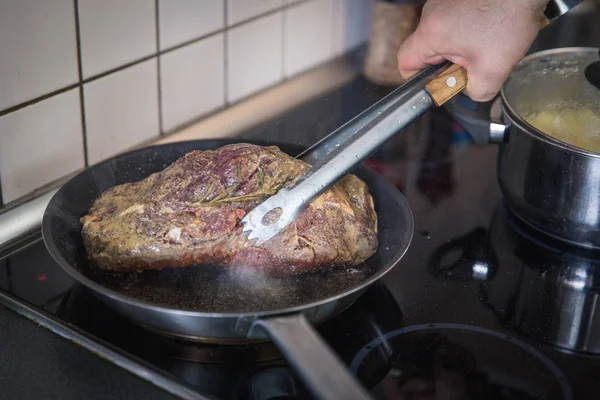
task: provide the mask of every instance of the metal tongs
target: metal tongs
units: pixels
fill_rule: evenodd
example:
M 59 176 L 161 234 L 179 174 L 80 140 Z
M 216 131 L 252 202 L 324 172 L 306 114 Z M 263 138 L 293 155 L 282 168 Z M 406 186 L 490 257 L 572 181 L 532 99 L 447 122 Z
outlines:
M 440 106 L 464 89 L 467 83 L 467 74 L 464 68 L 446 61 L 440 64 L 428 67 L 371 107 L 296 157 L 313 166 L 291 187 L 282 189 L 276 194 L 257 206 L 242 219 L 243 230 L 257 247 L 261 245 L 275 236 L 295 220 L 313 200 L 328 189 L 377 150 L 389 139 L 435 105 Z M 581 0 L 553 0 L 548 3 L 541 29 L 583 1 Z

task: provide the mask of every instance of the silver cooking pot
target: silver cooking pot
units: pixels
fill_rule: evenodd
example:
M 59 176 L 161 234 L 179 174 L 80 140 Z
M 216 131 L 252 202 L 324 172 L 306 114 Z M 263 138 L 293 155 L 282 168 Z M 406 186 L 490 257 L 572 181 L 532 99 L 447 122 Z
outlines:
M 490 118 L 483 119 L 475 112 L 467 111 L 458 98 L 448 103 L 448 109 L 464 126 L 478 143 L 494 143 L 499 145 L 497 175 L 501 189 L 511 211 L 520 219 L 535 229 L 560 240 L 586 248 L 600 249 L 600 131 L 585 131 L 581 124 L 567 125 L 573 130 L 566 135 L 542 132 L 527 121 L 533 121 L 528 117 L 542 112 L 559 117 L 565 109 L 583 110 L 594 119 L 587 126 L 597 125 L 600 120 L 600 91 L 586 79 L 585 72 L 589 65 L 600 62 L 598 48 L 561 48 L 534 53 L 524 58 L 515 68 L 505 83 L 495 104 L 499 107 L 499 120 L 491 123 Z M 581 131 L 593 139 L 587 144 L 581 144 Z

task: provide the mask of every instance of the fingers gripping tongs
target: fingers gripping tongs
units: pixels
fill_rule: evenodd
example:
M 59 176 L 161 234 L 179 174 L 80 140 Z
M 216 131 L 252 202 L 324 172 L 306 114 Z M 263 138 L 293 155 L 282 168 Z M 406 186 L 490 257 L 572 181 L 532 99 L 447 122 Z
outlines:
M 463 67 L 447 62 L 428 67 L 374 105 L 296 157 L 310 164 L 311 168 L 291 187 L 282 189 L 276 194 L 257 206 L 242 219 L 243 231 L 249 234 L 248 238 L 259 246 L 276 235 L 296 219 L 310 203 L 382 146 L 385 142 L 435 105 L 440 106 L 465 88 L 467 83 L 467 72 Z M 582 0 L 553 0 L 548 3 L 540 29 L 582 2 Z

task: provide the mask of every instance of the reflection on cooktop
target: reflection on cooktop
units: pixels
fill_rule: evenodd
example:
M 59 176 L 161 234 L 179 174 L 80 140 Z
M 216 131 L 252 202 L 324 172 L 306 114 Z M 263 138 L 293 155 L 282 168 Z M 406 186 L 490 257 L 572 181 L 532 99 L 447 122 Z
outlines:
M 300 399 L 310 398 L 294 372 L 287 364 L 275 346 L 269 342 L 240 345 L 225 345 L 188 342 L 155 334 L 135 325 L 107 307 L 83 286 L 77 284 L 59 307 L 58 316 L 75 325 L 139 357 L 147 360 L 202 391 L 224 399 L 270 399 L 274 395 Z M 384 285 L 376 283 L 354 304 L 337 316 L 319 326 L 318 331 L 345 363 L 353 362 L 353 371 L 366 387 L 373 387 L 387 374 L 398 356 L 394 338 L 371 346 L 371 351 L 356 365 L 356 355 L 366 344 L 371 342 L 383 332 L 392 331 L 402 326 L 402 314 L 396 302 Z
M 591 251 L 573 247 L 548 237 L 525 225 L 509 211 L 502 200 L 498 205 L 488 228 L 479 226 L 462 236 L 450 240 L 439 246 L 432 254 L 428 263 L 428 275 L 441 280 L 471 282 L 476 284 L 480 302 L 506 327 L 538 341 L 553 345 L 560 350 L 599 355 L 600 349 L 600 254 Z
M 600 354 L 600 313 L 599 309 L 600 281 L 600 256 L 596 253 L 572 247 L 546 237 L 524 225 L 508 211 L 503 202 L 499 207 L 490 227 L 490 237 L 497 253 L 503 254 L 496 279 L 486 283 L 484 290 L 485 300 L 495 314 L 509 327 L 536 339 L 552 344 L 566 350 L 585 353 Z
M 399 337 L 399 361 L 379 386 L 386 399 L 567 399 L 573 399 L 572 390 L 567 380 L 560 370 L 549 358 L 533 347 L 517 338 L 488 329 L 469 325 L 455 324 L 428 324 L 405 327 L 388 333 L 376 340 L 389 340 L 393 337 Z M 359 363 L 362 356 L 360 352 L 355 361 Z

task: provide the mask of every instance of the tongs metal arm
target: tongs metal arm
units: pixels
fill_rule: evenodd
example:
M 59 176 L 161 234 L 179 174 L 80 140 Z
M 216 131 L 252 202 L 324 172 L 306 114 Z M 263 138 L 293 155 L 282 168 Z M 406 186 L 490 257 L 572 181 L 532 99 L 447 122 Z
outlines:
M 374 152 L 390 138 L 434 105 L 434 100 L 425 87 L 451 63 L 445 62 L 440 64 L 426 68 L 405 84 L 340 128 L 299 156 L 312 166 L 296 183 L 292 188 L 283 189 L 252 210 L 242 221 L 244 225 L 244 231 L 249 232 L 249 239 L 255 240 L 255 244 L 260 245 L 274 236 L 296 219 L 299 214 L 319 195 L 329 188 Z M 264 222 L 267 214 L 269 222 Z
M 451 64 L 447 61 L 440 64 L 428 67 L 417 74 L 400 87 L 393 91 L 360 114 L 343 125 L 295 157 L 301 159 L 309 164 L 313 166 L 334 150 L 344 145 L 345 142 L 375 120 L 379 116 L 403 98 L 409 97 L 422 90 L 428 82 L 440 72 Z

